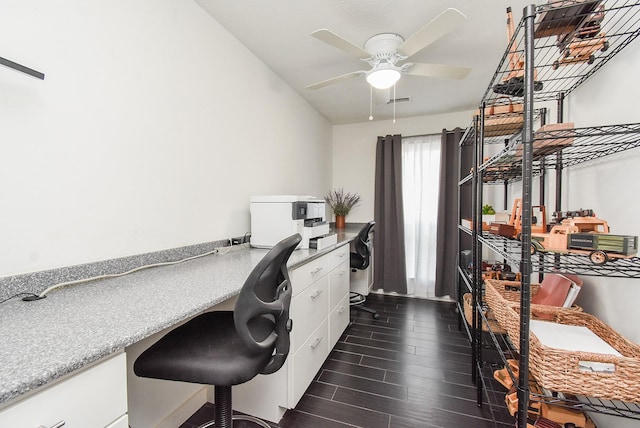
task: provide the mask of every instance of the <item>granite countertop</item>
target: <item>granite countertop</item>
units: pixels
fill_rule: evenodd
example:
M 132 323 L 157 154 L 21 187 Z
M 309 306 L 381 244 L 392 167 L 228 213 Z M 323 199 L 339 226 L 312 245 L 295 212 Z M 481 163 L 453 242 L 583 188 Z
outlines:
M 0 306 L 0 388 L 0 405 L 109 355 L 122 351 L 128 346 L 210 308 L 238 294 L 247 276 L 268 250 L 249 248 L 222 254 L 215 254 L 178 264 L 142 270 L 122 277 L 105 279 L 67 287 L 52 292 L 44 299 L 28 303 L 15 298 Z M 287 264 L 292 268 L 306 263 L 336 248 L 349 243 L 357 234 L 348 231 L 338 232 L 338 243 L 322 250 L 295 250 Z

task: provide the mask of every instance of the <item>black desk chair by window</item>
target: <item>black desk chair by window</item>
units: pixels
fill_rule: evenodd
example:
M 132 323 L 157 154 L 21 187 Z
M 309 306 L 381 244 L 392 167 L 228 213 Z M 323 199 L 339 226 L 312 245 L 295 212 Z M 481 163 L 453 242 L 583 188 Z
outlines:
M 354 242 L 354 248 L 355 252 L 350 252 L 350 266 L 353 272 L 366 269 L 370 264 L 371 251 L 370 246 L 369 234 L 376 222 L 372 221 L 364 226 L 358 234 Z M 371 313 L 374 319 L 379 319 L 379 314 L 374 310 L 365 306 L 366 297 L 362 294 L 355 292 L 350 292 L 350 305 L 356 309 L 370 313 Z
M 242 415 L 232 416 L 232 386 L 246 382 L 260 374 L 271 374 L 280 369 L 286 360 L 290 348 L 289 334 L 292 328 L 289 312 L 292 291 L 286 264 L 291 254 L 301 240 L 301 236 L 297 234 L 283 240 L 273 247 L 256 266 L 245 281 L 233 311 L 208 312 L 200 315 L 171 331 L 139 356 L 133 367 L 137 376 L 210 385 L 214 385 L 215 407 L 215 420 L 200 427 L 204 427 L 231 428 L 233 419 L 248 420 L 262 427 L 269 428 L 268 424 L 254 417 Z

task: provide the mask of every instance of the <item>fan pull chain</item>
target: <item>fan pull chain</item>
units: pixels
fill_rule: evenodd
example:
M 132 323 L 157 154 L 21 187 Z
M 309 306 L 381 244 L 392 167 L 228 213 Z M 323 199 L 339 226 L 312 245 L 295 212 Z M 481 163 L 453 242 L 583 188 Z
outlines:
M 395 125 L 396 121 L 396 85 L 394 82 L 393 89 L 393 122 Z
M 372 121 L 373 119 L 372 111 L 373 107 L 372 95 L 373 91 L 373 86 L 370 85 L 370 113 L 369 120 Z

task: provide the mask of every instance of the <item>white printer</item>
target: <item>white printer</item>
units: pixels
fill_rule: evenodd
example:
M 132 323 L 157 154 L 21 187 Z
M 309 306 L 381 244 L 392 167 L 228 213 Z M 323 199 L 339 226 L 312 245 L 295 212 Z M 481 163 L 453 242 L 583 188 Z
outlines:
M 286 237 L 298 233 L 302 236 L 302 240 L 298 248 L 306 249 L 312 247 L 318 248 L 318 243 L 323 246 L 335 244 L 338 238 L 335 234 L 327 236 L 329 232 L 329 225 L 326 221 L 325 200 L 309 196 L 283 195 L 265 195 L 263 196 L 251 196 L 250 201 L 251 227 L 251 246 L 259 248 L 270 248 Z

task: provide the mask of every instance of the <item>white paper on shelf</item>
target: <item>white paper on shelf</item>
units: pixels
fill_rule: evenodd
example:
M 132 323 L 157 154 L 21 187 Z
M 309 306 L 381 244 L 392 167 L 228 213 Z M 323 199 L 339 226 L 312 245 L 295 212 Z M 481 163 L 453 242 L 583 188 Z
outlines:
M 569 308 L 572 306 L 576 299 L 581 289 L 581 287 L 575 283 L 572 282 L 565 301 L 563 305 L 564 308 Z
M 578 351 L 619 356 L 623 356 L 618 351 L 586 327 L 567 325 L 552 322 L 536 320 L 531 320 L 530 325 L 530 332 L 534 334 L 543 345 L 547 347 L 574 352 Z M 587 361 L 579 361 L 580 370 L 599 372 L 614 372 L 616 367 L 612 364 Z

